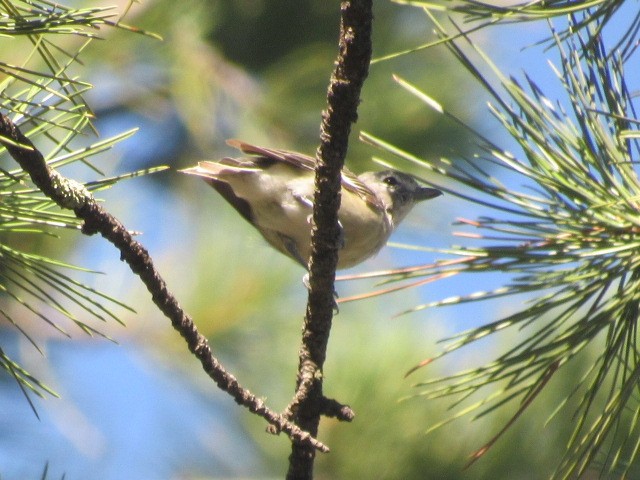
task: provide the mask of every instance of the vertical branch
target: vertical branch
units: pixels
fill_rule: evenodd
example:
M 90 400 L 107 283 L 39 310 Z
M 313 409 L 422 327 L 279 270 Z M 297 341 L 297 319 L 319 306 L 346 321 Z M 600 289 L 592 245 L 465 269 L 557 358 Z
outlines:
M 309 295 L 300 351 L 295 402 L 292 411 L 299 426 L 313 435 L 317 434 L 320 417 L 326 411 L 328 402 L 322 392 L 322 372 L 331 327 L 334 304 L 334 283 L 340 239 L 340 228 L 338 222 L 338 210 L 340 205 L 341 173 L 347 150 L 351 124 L 356 121 L 361 89 L 368 72 L 371 54 L 372 0 L 346 0 L 341 3 L 341 20 L 338 58 L 329 85 L 327 99 L 327 109 L 322 113 L 321 142 L 317 152 L 316 187 L 314 202 L 312 241 L 312 253 L 309 266 Z M 315 454 L 314 449 L 293 443 L 287 479 L 307 479 L 312 477 Z

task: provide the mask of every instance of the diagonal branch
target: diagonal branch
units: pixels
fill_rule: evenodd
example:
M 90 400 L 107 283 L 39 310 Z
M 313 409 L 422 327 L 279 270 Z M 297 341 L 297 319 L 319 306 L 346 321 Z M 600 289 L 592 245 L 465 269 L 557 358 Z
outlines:
M 324 397 L 322 389 L 322 372 L 331 327 L 334 304 L 334 284 L 340 239 L 340 228 L 338 222 L 338 210 L 340 205 L 341 173 L 347 150 L 351 124 L 356 121 L 361 89 L 368 72 L 371 55 L 372 0 L 346 0 L 341 3 L 341 20 L 338 58 L 330 82 L 327 98 L 328 106 L 322 115 L 321 134 L 321 143 L 317 152 L 316 185 L 314 200 L 312 243 L 312 254 L 309 266 L 309 281 L 310 289 L 300 351 L 296 394 L 288 412 L 292 414 L 301 428 L 315 436 L 318 430 L 320 415 L 329 413 L 346 420 L 353 418 L 353 413 L 348 408 Z M 312 478 L 315 450 L 299 443 L 293 444 L 287 479 Z
M 0 115 L 0 142 L 27 173 L 38 188 L 61 207 L 73 210 L 78 218 L 84 221 L 82 232 L 87 235 L 99 233 L 120 251 L 122 260 L 126 261 L 133 272 L 139 276 L 151 294 L 153 301 L 186 341 L 189 349 L 200 361 L 204 370 L 215 382 L 219 387 L 233 397 L 236 402 L 265 419 L 279 430 L 288 434 L 295 444 L 302 444 L 313 450 L 328 451 L 328 447 L 316 440 L 308 433 L 267 407 L 262 400 L 240 385 L 234 376 L 227 371 L 213 355 L 207 339 L 199 333 L 192 319 L 184 312 L 160 275 L 155 268 L 147 250 L 138 242 L 133 239 L 123 224 L 106 211 L 80 183 L 67 179 L 48 166 L 43 156 L 28 139 L 6 115 Z

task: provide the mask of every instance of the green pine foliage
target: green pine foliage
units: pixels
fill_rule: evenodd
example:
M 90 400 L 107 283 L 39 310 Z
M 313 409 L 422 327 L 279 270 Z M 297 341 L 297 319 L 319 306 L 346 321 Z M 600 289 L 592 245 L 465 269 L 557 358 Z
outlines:
M 91 123 L 93 116 L 84 96 L 92 86 L 81 80 L 74 71 L 83 51 L 105 25 L 133 29 L 120 23 L 114 8 L 72 8 L 48 1 L 1 1 L 0 6 L 0 33 L 2 37 L 4 58 L 0 58 L 0 113 L 7 116 L 31 140 L 37 145 L 52 169 L 80 162 L 99 174 L 101 170 L 92 163 L 93 158 L 134 133 L 128 131 L 108 139 L 99 139 L 87 146 L 87 135 L 96 135 Z M 57 236 L 60 229 L 79 231 L 80 224 L 72 212 L 63 211 L 33 187 L 26 173 L 19 168 L 7 152 L 3 150 L 0 172 L 0 319 L 18 329 L 38 351 L 38 339 L 32 338 L 24 324 L 35 317 L 63 335 L 70 336 L 59 321 L 64 317 L 86 334 L 101 334 L 91 319 L 100 321 L 119 320 L 115 309 L 131 308 L 74 279 L 74 271 L 88 271 L 26 249 L 31 242 L 24 240 L 36 236 Z M 9 372 L 25 393 L 30 391 L 38 395 L 54 392 L 22 368 L 18 362 L 9 357 L 0 344 L 0 366 Z M 135 173 L 114 178 L 102 179 L 85 184 L 92 191 L 108 187 L 118 180 L 139 174 Z
M 484 454 L 558 376 L 565 395 L 548 417 L 551 422 L 558 414 L 573 415 L 576 420 L 565 455 L 555 474 L 559 478 L 574 478 L 592 469 L 605 477 L 629 475 L 636 471 L 640 435 L 639 354 L 637 344 L 640 279 L 639 249 L 640 217 L 640 182 L 636 166 L 638 158 L 638 124 L 632 87 L 626 82 L 625 67 L 630 54 L 631 31 L 625 35 L 627 43 L 609 49 L 600 33 L 609 16 L 600 14 L 599 7 L 615 13 L 614 2 L 597 2 L 601 6 L 585 12 L 579 21 L 574 12 L 584 2 L 544 2 L 547 14 L 570 13 L 567 28 L 560 33 L 551 28 L 552 46 L 560 57 L 560 64 L 551 67 L 566 94 L 562 101 L 554 101 L 546 96 L 533 78 L 525 73 L 523 82 L 504 74 L 456 24 L 448 31 L 426 10 L 449 50 L 491 96 L 490 110 L 520 149 L 512 154 L 478 133 L 479 153 L 459 162 L 444 158 L 434 161 L 419 158 L 370 134 L 363 134 L 364 140 L 433 172 L 443 180 L 440 189 L 478 206 L 485 212 L 476 219 L 460 219 L 460 225 L 477 231 L 464 234 L 469 244 L 439 251 L 448 258 L 425 268 L 395 275 L 394 280 L 410 280 L 410 284 L 424 283 L 424 278 L 444 278 L 490 272 L 503 272 L 508 281 L 498 288 L 416 306 L 408 311 L 521 295 L 529 299 L 520 310 L 451 338 L 438 356 L 422 361 L 410 373 L 460 348 L 512 328 L 519 333 L 491 362 L 456 374 L 420 382 L 417 387 L 424 398 L 453 397 L 458 410 L 433 429 L 467 414 L 479 418 L 515 401 L 517 405 L 511 421 L 472 458 L 471 463 Z M 458 12 L 463 4 L 467 15 L 480 16 L 478 9 L 505 14 L 501 19 L 528 20 L 544 7 L 541 2 L 528 3 L 517 12 L 472 2 L 454 2 L 451 11 Z M 414 85 L 398 77 L 397 83 L 444 117 L 462 122 Z M 589 368 L 576 377 L 572 359 L 592 360 Z M 471 52 L 481 59 L 482 68 L 470 59 Z M 487 67 L 498 82 L 487 77 Z

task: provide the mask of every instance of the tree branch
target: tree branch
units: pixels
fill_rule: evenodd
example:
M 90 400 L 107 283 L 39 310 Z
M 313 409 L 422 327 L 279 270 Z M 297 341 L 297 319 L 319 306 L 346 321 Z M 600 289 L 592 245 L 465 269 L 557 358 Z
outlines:
M 289 408 L 299 426 L 313 435 L 317 435 L 320 415 L 330 413 L 346 420 L 354 417 L 350 409 L 324 397 L 322 389 L 322 372 L 331 327 L 334 304 L 334 281 L 339 249 L 340 229 L 338 222 L 338 212 L 340 204 L 341 173 L 348 146 L 351 124 L 357 120 L 357 108 L 363 83 L 367 76 L 371 55 L 372 0 L 346 0 L 341 3 L 341 17 L 339 51 L 335 69 L 331 78 L 327 98 L 328 108 L 322 113 L 321 142 L 317 152 L 316 187 L 314 202 L 311 260 L 309 266 L 309 295 L 300 351 L 296 393 L 293 404 Z M 300 444 L 293 444 L 289 462 L 288 479 L 312 479 L 315 450 Z
M 263 401 L 241 386 L 233 375 L 228 372 L 213 355 L 207 339 L 199 333 L 192 319 L 184 312 L 160 275 L 155 268 L 147 250 L 138 242 L 133 239 L 123 224 L 105 210 L 80 183 L 67 179 L 48 166 L 43 156 L 28 139 L 6 115 L 0 115 L 0 143 L 30 176 L 35 185 L 46 195 L 63 208 L 74 210 L 77 217 L 84 221 L 82 232 L 87 235 L 99 233 L 120 251 L 121 257 L 141 279 L 151 294 L 153 301 L 186 341 L 189 349 L 200 361 L 204 370 L 215 382 L 219 388 L 231 395 L 236 402 L 265 419 L 279 430 L 287 433 L 294 443 L 303 445 L 312 450 L 328 451 L 327 447 L 312 436 L 266 406 Z

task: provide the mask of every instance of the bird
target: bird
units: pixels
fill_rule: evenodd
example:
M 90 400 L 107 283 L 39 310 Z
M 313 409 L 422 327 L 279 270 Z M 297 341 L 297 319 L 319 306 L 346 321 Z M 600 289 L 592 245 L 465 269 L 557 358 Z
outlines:
M 230 139 L 226 143 L 246 155 L 239 158 L 226 157 L 216 161 L 200 161 L 197 166 L 181 170 L 185 174 L 201 177 L 211 186 L 246 220 L 255 227 L 271 246 L 300 264 L 306 269 L 311 252 L 310 244 L 316 159 L 300 153 L 257 146 L 235 139 Z M 422 186 L 412 175 L 394 170 L 363 173 L 357 176 L 344 167 L 341 176 L 341 204 L 338 214 L 341 237 L 337 269 L 351 268 L 373 256 L 385 246 L 390 235 L 417 203 L 440 196 L 442 192 L 438 189 Z

